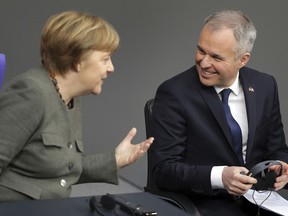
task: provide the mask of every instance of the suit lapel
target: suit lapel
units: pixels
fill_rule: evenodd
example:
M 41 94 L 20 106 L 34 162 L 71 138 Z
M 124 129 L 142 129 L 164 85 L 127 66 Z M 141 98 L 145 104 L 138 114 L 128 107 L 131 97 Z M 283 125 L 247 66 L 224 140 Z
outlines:
M 226 119 L 224 110 L 220 99 L 217 93 L 213 87 L 205 87 L 201 86 L 204 87 L 200 90 L 200 94 L 202 95 L 214 117 L 218 123 L 230 145 L 234 150 L 234 148 L 232 142 L 232 141 L 228 124 Z
M 245 98 L 246 107 L 248 123 L 248 137 L 247 144 L 246 163 L 249 158 L 249 155 L 253 146 L 254 142 L 255 133 L 256 127 L 256 99 L 257 89 L 255 89 L 255 87 L 254 83 L 249 77 L 249 70 L 248 72 L 245 68 L 242 70 L 240 70 L 240 81 L 241 81 L 244 94 Z

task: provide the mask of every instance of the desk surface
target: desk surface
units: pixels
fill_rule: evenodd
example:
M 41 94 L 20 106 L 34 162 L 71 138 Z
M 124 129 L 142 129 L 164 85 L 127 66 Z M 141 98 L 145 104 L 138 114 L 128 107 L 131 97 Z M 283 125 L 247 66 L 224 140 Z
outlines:
M 19 201 L 0 203 L 0 216 L 39 216 L 76 216 L 96 216 L 100 214 L 91 211 L 89 205 L 89 201 L 91 197 L 77 197 L 75 198 L 48 200 Z M 156 211 L 159 214 L 156 216 L 186 216 L 186 213 L 185 213 L 176 207 L 147 192 L 142 192 L 138 193 L 118 194 L 115 196 L 120 196 L 125 198 L 129 201 L 140 205 L 148 209 Z

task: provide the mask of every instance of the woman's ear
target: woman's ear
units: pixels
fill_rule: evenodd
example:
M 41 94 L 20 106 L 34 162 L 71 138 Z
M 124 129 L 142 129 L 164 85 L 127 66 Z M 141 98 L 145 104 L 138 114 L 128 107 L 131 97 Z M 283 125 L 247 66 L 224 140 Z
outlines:
M 81 61 L 75 64 L 75 70 L 76 72 L 80 72 L 82 68 L 82 62 Z

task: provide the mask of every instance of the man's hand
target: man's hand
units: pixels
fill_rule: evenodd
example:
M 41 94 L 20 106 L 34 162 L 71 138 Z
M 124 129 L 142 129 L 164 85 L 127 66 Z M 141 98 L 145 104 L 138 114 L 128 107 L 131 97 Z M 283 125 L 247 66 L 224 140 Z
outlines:
M 275 190 L 279 190 L 283 188 L 288 182 L 288 164 L 282 161 L 280 161 L 282 165 L 282 175 L 277 177 L 275 182 L 274 185 Z M 274 170 L 276 173 L 281 174 L 280 171 L 281 168 L 280 165 L 274 165 L 268 168 L 271 170 Z
M 240 196 L 246 193 L 253 185 L 254 184 L 258 182 L 255 178 L 245 175 L 249 172 L 248 171 L 245 167 L 238 167 L 232 166 L 230 167 L 225 167 L 223 170 L 222 174 L 222 178 L 223 184 L 228 193 L 232 195 Z

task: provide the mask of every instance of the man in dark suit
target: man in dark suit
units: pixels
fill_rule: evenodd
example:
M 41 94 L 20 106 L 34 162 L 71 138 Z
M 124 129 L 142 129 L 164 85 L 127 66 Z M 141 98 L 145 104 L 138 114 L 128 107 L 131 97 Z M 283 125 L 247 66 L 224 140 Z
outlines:
M 152 136 L 156 139 L 150 151 L 152 166 L 152 178 L 157 186 L 165 190 L 179 191 L 188 195 L 195 203 L 201 215 L 255 215 L 257 210 L 245 202 L 236 202 L 234 198 L 245 194 L 258 181 L 254 178 L 243 174 L 256 164 L 266 160 L 279 160 L 282 164 L 282 175 L 278 176 L 274 185 L 276 191 L 282 188 L 288 183 L 288 150 L 285 140 L 279 105 L 277 85 L 275 79 L 270 75 L 245 67 L 249 60 L 256 34 L 255 27 L 249 18 L 238 10 L 226 10 L 212 14 L 208 17 L 200 34 L 195 57 L 195 66 L 161 84 L 156 93 L 152 113 Z M 235 147 L 234 134 L 226 117 L 222 102 L 221 90 L 230 88 L 229 107 L 238 127 L 237 132 L 240 136 L 240 147 L 238 153 Z M 279 172 L 280 165 L 271 167 L 275 172 Z M 260 215 L 269 213 L 264 212 Z

